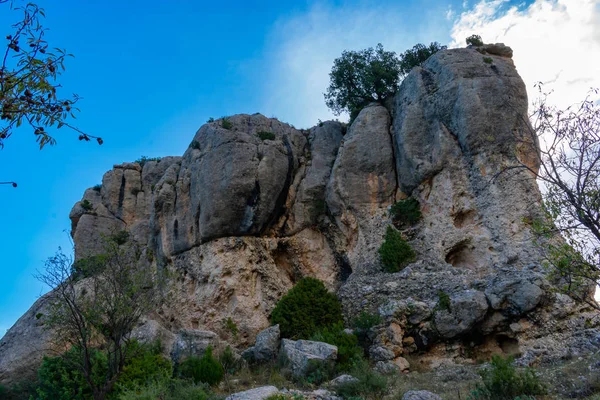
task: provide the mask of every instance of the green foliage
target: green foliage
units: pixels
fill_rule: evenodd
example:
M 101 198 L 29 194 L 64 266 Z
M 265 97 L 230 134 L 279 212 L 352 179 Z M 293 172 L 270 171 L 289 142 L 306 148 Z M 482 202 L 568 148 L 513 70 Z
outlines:
M 118 245 L 123 245 L 128 242 L 130 236 L 129 232 L 125 230 L 122 230 L 110 235 L 109 235 L 108 239 Z
M 275 140 L 276 137 L 274 133 L 273 132 L 261 131 L 259 132 L 257 132 L 257 136 L 263 141 L 266 140 Z
M 467 45 L 478 46 L 483 46 L 484 44 L 480 35 L 472 35 L 468 37 L 467 36 L 466 41 Z
M 101 184 L 95 184 L 97 185 L 93 186 L 93 190 L 97 192 L 101 192 L 102 186 Z
M 437 308 L 441 310 L 446 310 L 450 312 L 451 308 L 451 302 L 450 298 L 448 294 L 441 290 L 439 290 L 438 293 L 438 299 Z
M 212 117 L 210 117 L 207 121 L 207 123 L 212 123 L 216 120 Z
M 217 359 L 215 359 L 212 353 L 212 348 L 209 346 L 206 350 L 202 358 L 196 357 L 190 357 L 183 361 L 179 366 L 178 373 L 181 377 L 193 380 L 195 384 L 201 382 L 210 385 L 216 385 L 224 378 L 224 369 Z
M 324 362 L 313 360 L 309 360 L 305 372 L 305 382 L 311 385 L 319 386 L 324 383 L 334 378 L 336 374 L 336 365 L 332 362 Z
M 358 316 L 353 319 L 352 325 L 355 329 L 367 331 L 374 327 L 374 326 L 378 325 L 382 322 L 382 318 L 377 314 L 373 314 L 366 311 L 362 311 Z
M 234 126 L 233 125 L 229 120 L 227 117 L 223 117 L 221 123 L 222 128 L 225 129 L 229 130 L 230 129 Z
M 209 392 L 206 386 L 201 384 L 195 384 L 188 381 L 176 379 L 155 381 L 143 386 L 139 386 L 124 390 L 118 397 L 119 400 L 210 400 Z
M 356 335 L 344 332 L 344 327 L 342 323 L 337 323 L 337 324 L 324 328 L 312 335 L 311 340 L 323 342 L 337 346 L 338 350 L 338 369 L 341 371 L 348 371 L 352 366 L 354 361 L 362 357 L 363 353 L 362 348 L 358 346 L 358 339 Z
M 85 134 L 68 122 L 78 110 L 75 105 L 81 99 L 75 94 L 70 98 L 60 98 L 57 94 L 61 87 L 60 76 L 65 70 L 65 60 L 73 55 L 55 46 L 50 47 L 45 38 L 46 29 L 43 25 L 44 10 L 31 2 L 14 2 L 0 1 L 0 7 L 8 7 L 8 9 L 3 8 L 3 16 L 14 10 L 21 15 L 20 21 L 11 25 L 12 30 L 6 37 L 6 45 L 2 50 L 3 58 L 0 64 L 0 148 L 4 148 L 4 141 L 12 135 L 13 130 L 23 125 L 29 125 L 41 150 L 46 145 L 54 145 L 56 141 L 45 128 L 53 127 L 59 128 L 66 127 L 79 133 L 79 140 L 89 141 L 92 137 L 100 144 L 104 143 L 101 138 Z
M 240 366 L 240 361 L 235 355 L 233 351 L 229 345 L 228 345 L 219 357 L 219 361 L 221 364 L 225 373 L 228 374 L 233 374 L 239 370 Z
M 309 338 L 318 331 L 343 321 L 341 309 L 341 304 L 335 294 L 329 292 L 320 280 L 308 277 L 302 279 L 285 295 L 278 302 L 271 315 L 272 324 L 280 324 L 282 338 L 304 339 Z
M 490 57 L 483 57 L 483 61 L 488 64 L 492 64 L 493 63 L 493 59 Z
M 81 350 L 74 347 L 61 356 L 55 357 L 44 357 L 41 365 L 38 371 L 38 378 L 39 382 L 36 392 L 35 400 L 86 400 L 92 398 L 92 392 L 88 383 L 79 369 L 74 367 L 80 358 Z M 98 383 L 102 381 L 107 369 L 107 361 L 104 355 L 100 351 L 92 350 L 92 379 Z
M 225 322 L 225 329 L 231 334 L 234 339 L 236 339 L 239 332 L 239 329 L 237 325 L 229 316 Z
M 379 252 L 385 271 L 392 273 L 401 271 L 406 266 L 416 260 L 416 254 L 409 244 L 404 240 L 399 232 L 390 226 L 388 226 L 386 232 L 385 239 L 380 248 L 379 247 Z
M 326 104 L 337 116 L 343 112 L 349 112 L 351 121 L 357 116 L 361 109 L 371 102 L 382 102 L 396 91 L 399 83 L 400 63 L 395 52 L 384 51 L 382 44 L 378 44 L 375 49 L 371 48 L 359 51 L 344 51 L 341 57 L 335 60 L 330 76 L 330 84 L 325 95 Z
M 96 255 L 80 259 L 74 262 L 71 269 L 74 277 L 78 279 L 85 278 L 92 276 L 98 273 L 102 272 L 106 258 L 104 255 Z
M 413 225 L 420 220 L 422 215 L 420 209 L 420 204 L 417 199 L 411 198 L 407 198 L 409 199 L 401 200 L 392 205 L 390 211 L 390 215 L 392 216 L 392 220 L 395 225 L 402 226 L 408 226 Z
M 367 397 L 382 398 L 385 393 L 387 386 L 387 379 L 383 376 L 372 369 L 366 360 L 362 359 L 356 361 L 349 373 L 359 381 L 353 382 L 349 382 L 339 385 L 336 390 L 337 394 L 347 400 L 362 399 Z
M 80 203 L 80 204 L 82 208 L 86 211 L 91 211 L 93 207 L 93 205 L 89 200 L 85 199 Z
M 190 143 L 189 148 L 197 150 L 201 150 L 201 147 L 199 142 L 195 140 L 194 140 Z
M 146 163 L 152 161 L 160 162 L 161 161 L 161 157 L 152 157 L 142 156 L 138 159 L 134 161 L 137 163 L 143 168 Z
M 409 49 L 400 55 L 400 73 L 406 75 L 416 66 L 420 66 L 431 56 L 441 50 L 446 50 L 448 46 L 444 46 L 437 42 L 433 42 L 428 46 L 418 43 L 411 49 Z
M 133 388 L 149 384 L 155 381 L 161 381 L 169 379 L 172 375 L 172 366 L 170 361 L 162 356 L 162 351 L 160 342 L 156 342 L 150 345 L 146 344 L 141 344 L 134 340 L 128 347 L 127 351 L 133 353 L 134 357 L 130 359 L 119 376 L 116 385 L 119 390 L 124 390 L 129 388 Z
M 496 400 L 513 400 L 520 396 L 543 395 L 546 393 L 546 389 L 532 369 L 527 369 L 520 371 L 515 368 L 512 357 L 505 359 L 497 355 L 494 355 L 489 369 L 484 370 L 480 373 L 483 381 L 483 385 L 478 385 L 476 389 L 470 394 L 469 399 Z

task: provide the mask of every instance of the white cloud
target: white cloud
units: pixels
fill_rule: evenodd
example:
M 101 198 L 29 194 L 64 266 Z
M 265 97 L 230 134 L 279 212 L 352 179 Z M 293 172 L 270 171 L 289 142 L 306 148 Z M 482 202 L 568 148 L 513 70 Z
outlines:
M 591 87 L 600 87 L 600 0 L 537 0 L 529 6 L 506 7 L 505 0 L 483 0 L 471 9 L 462 13 L 457 19 L 452 29 L 451 35 L 453 40 L 452 47 L 464 46 L 464 39 L 471 34 L 480 34 L 485 42 L 503 42 L 513 48 L 515 65 L 527 85 L 530 101 L 536 98 L 536 92 L 533 86 L 536 82 L 546 83 L 546 89 L 554 89 L 552 101 L 562 107 L 581 101 Z
M 442 38 L 447 38 L 452 22 L 446 20 L 447 7 L 443 5 L 424 11 L 421 7 L 406 11 L 399 6 L 381 5 L 371 5 L 336 7 L 320 4 L 311 8 L 306 12 L 279 21 L 273 31 L 268 45 L 269 51 L 265 58 L 271 61 L 262 109 L 270 116 L 274 115 L 284 121 L 295 124 L 299 127 L 311 127 L 320 119 L 329 119 L 334 117 L 325 106 L 323 95 L 329 83 L 329 74 L 334 59 L 340 56 L 343 50 L 357 50 L 373 46 L 381 42 L 386 50 L 401 52 L 419 42 L 438 41 Z M 346 115 L 339 118 L 346 119 Z

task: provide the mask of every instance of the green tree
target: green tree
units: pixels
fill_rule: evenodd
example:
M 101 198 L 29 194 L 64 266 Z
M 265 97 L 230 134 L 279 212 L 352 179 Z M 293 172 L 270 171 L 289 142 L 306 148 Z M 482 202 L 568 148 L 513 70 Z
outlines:
M 390 226 L 388 226 L 386 230 L 385 240 L 379 248 L 379 252 L 385 271 L 393 273 L 401 271 L 405 267 L 416 260 L 416 254 L 409 244 L 403 239 L 401 233 Z
M 404 75 L 408 74 L 415 66 L 420 66 L 431 56 L 441 50 L 446 50 L 448 46 L 444 46 L 437 42 L 433 42 L 428 46 L 421 44 L 417 44 L 400 55 L 400 73 Z
M 45 269 L 37 278 L 53 289 L 47 296 L 48 312 L 43 316 L 45 325 L 55 334 L 57 344 L 77 348 L 79 357 L 64 358 L 70 369 L 78 371 L 83 376 L 96 400 L 104 399 L 114 386 L 129 360 L 135 356 L 131 342 L 132 331 L 145 313 L 153 309 L 157 301 L 152 272 L 143 267 L 145 259 L 137 246 L 130 241 L 125 245 L 120 246 L 113 241 L 106 240 L 102 257 L 95 257 L 94 261 L 86 264 L 85 274 L 78 273 L 80 266 L 75 266 L 71 258 L 60 251 L 46 262 Z M 106 359 L 106 372 L 100 382 L 94 378 L 94 355 L 98 350 Z
M 279 300 L 271 315 L 272 324 L 279 324 L 282 337 L 298 339 L 308 339 L 318 331 L 343 321 L 341 304 L 335 294 L 329 292 L 321 280 L 309 277 L 302 279 Z
M 395 52 L 385 51 L 382 45 L 378 44 L 375 48 L 370 48 L 359 51 L 344 51 L 341 57 L 335 60 L 330 76 L 330 84 L 325 95 L 326 104 L 337 116 L 343 112 L 348 112 L 352 121 L 357 116 L 361 109 L 371 102 L 382 102 L 397 90 L 400 79 L 400 61 L 397 57 Z

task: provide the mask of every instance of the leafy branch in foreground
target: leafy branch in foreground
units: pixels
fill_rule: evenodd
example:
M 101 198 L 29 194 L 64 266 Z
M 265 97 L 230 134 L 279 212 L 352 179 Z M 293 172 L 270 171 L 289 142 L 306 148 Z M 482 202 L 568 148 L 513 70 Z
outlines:
M 0 54 L 2 58 L 0 66 L 0 148 L 4 147 L 5 141 L 12 135 L 14 130 L 24 124 L 29 125 L 41 150 L 46 145 L 53 145 L 57 142 L 46 129 L 52 127 L 60 128 L 67 127 L 79 133 L 79 140 L 88 141 L 95 139 L 99 145 L 103 143 L 102 139 L 85 133 L 69 123 L 68 118 L 75 118 L 76 104 L 81 98 L 75 94 L 70 98 L 57 97 L 57 89 L 61 87 L 58 78 L 65 69 L 64 60 L 72 55 L 59 48 L 51 49 L 44 38 L 47 29 L 42 26 L 41 19 L 45 17 L 44 10 L 31 2 L 21 7 L 13 7 L 11 1 L 8 6 L 13 10 L 22 12 L 22 19 L 12 26 L 12 32 L 5 37 L 7 42 L 5 51 Z M 0 0 L 0 5 L 7 2 Z

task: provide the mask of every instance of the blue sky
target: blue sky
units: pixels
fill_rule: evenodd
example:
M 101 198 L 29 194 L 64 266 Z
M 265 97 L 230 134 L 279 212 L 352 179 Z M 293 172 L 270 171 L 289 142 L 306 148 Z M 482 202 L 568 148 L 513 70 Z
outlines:
M 68 212 L 87 188 L 100 182 L 103 174 L 115 164 L 145 156 L 182 155 L 197 129 L 209 118 L 239 113 L 261 112 L 301 127 L 308 127 L 331 117 L 324 104 L 322 94 L 326 87 L 332 61 L 345 49 L 359 49 L 381 43 L 388 49 L 401 52 L 418 42 L 436 41 L 457 46 L 471 31 L 482 32 L 485 41 L 500 41 L 505 37 L 529 48 L 539 47 L 535 37 L 523 40 L 525 34 L 509 27 L 543 26 L 549 15 L 561 20 L 569 16 L 562 34 L 600 39 L 598 31 L 599 0 L 541 0 L 522 2 L 495 0 L 469 1 L 416 0 L 376 1 L 148 1 L 62 1 L 38 1 L 46 11 L 47 38 L 51 45 L 65 48 L 76 57 L 67 61 L 67 70 L 62 78 L 64 95 L 74 92 L 83 97 L 76 125 L 88 133 L 104 137 L 104 146 L 79 142 L 75 134 L 64 130 L 56 133 L 57 145 L 38 151 L 32 133 L 26 130 L 17 131 L 0 152 L 0 180 L 15 180 L 20 185 L 17 189 L 1 186 L 0 245 L 0 336 L 17 320 L 45 289 L 33 276 L 58 246 L 70 249 Z M 550 76 L 565 74 L 563 66 L 552 67 L 551 53 L 528 57 L 525 50 L 515 54 L 516 66 L 533 69 L 542 62 Z M 20 17 L 3 3 L 0 7 L 0 41 L 10 32 L 10 25 Z M 569 72 L 596 80 L 595 70 Z M 599 54 L 588 44 L 584 52 Z M 518 38 L 510 37 L 511 32 L 518 32 Z M 591 8 L 581 10 L 583 3 Z

